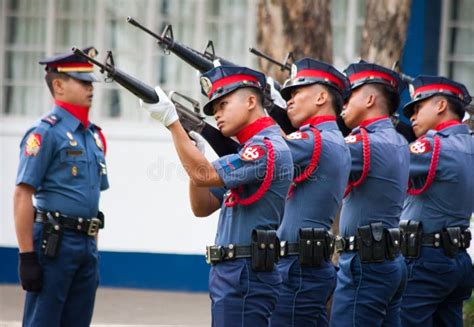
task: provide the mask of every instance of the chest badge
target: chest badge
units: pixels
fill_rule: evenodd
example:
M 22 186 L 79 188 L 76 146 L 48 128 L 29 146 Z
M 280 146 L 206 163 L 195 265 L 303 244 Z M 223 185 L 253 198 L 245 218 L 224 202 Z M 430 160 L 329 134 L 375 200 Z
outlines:
M 71 169 L 71 173 L 73 177 L 74 175 L 74 177 L 78 175 L 78 170 L 77 166 L 73 165 Z
M 98 148 L 99 148 L 103 153 L 104 149 L 103 143 L 98 133 L 96 132 L 92 135 L 94 135 L 95 142 Z
M 78 143 L 77 142 L 74 138 L 71 132 L 67 132 L 66 135 L 67 136 L 69 140 L 69 144 L 72 146 L 77 146 Z

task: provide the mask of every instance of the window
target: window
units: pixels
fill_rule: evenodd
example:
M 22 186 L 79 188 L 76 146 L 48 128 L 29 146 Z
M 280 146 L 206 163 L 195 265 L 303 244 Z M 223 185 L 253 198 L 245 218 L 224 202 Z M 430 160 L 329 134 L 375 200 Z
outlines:
M 253 65 L 253 57 L 247 48 L 254 43 L 256 7 L 256 0 L 134 0 L 86 0 L 82 1 L 66 0 L 0 0 L 0 75 L 0 115 L 19 116 L 37 116 L 48 111 L 51 102 L 49 92 L 43 83 L 44 69 L 37 63 L 40 59 L 57 53 L 69 51 L 72 46 L 85 47 L 93 44 L 99 51 L 98 59 L 102 62 L 107 50 L 112 50 L 117 67 L 150 85 L 158 84 L 166 90 L 176 90 L 201 100 L 198 75 L 195 70 L 172 54 L 166 56 L 154 38 L 126 22 L 126 17 L 131 16 L 159 35 L 166 24 L 172 24 L 175 40 L 203 52 L 209 38 L 214 41 L 217 55 L 241 65 Z M 140 120 L 147 116 L 139 109 L 136 97 L 115 83 L 100 83 L 95 86 L 93 115 L 97 116 L 130 120 Z
M 442 31 L 440 49 L 440 64 L 439 71 L 441 75 L 449 77 L 466 85 L 472 95 L 474 90 L 474 2 L 467 0 L 443 0 L 442 15 Z
M 336 67 L 340 69 L 345 69 L 347 65 L 358 60 L 360 56 L 360 52 L 362 36 L 362 32 L 364 24 L 365 14 L 365 0 L 332 0 L 331 17 L 333 32 L 333 62 Z

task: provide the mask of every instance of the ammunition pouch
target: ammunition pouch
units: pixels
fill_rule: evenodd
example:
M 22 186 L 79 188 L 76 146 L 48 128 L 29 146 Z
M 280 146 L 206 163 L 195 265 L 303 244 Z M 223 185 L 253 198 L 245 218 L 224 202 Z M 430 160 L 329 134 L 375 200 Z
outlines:
M 275 230 L 261 230 L 253 229 L 251 237 L 251 266 L 254 271 L 268 272 L 273 270 L 274 264 L 278 261 L 280 252 L 279 248 L 280 244 Z
M 384 228 L 382 223 L 372 223 L 372 224 L 364 226 L 359 227 L 357 231 L 357 243 L 359 250 L 359 254 L 360 258 L 363 263 L 379 262 L 383 262 L 385 258 Z
M 410 220 L 404 220 L 400 222 L 401 238 L 401 251 L 405 258 L 410 259 L 418 258 L 420 256 L 422 241 L 422 225 L 420 221 Z
M 331 259 L 334 249 L 334 237 L 323 228 L 301 228 L 299 231 L 299 258 L 301 266 L 319 267 L 323 261 Z

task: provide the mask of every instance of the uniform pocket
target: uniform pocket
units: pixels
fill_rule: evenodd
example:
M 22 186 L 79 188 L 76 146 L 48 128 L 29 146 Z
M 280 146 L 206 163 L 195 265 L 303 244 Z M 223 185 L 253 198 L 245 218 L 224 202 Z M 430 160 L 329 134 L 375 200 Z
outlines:
M 78 148 L 67 148 L 60 151 L 60 155 L 61 169 L 65 172 L 61 175 L 64 180 L 62 182 L 73 182 L 77 180 L 84 179 L 88 173 L 87 160 L 86 152 L 82 149 Z
M 266 284 L 274 286 L 276 286 L 282 283 L 282 278 L 280 274 L 276 268 L 273 271 L 269 272 L 254 272 L 254 273 L 259 281 Z

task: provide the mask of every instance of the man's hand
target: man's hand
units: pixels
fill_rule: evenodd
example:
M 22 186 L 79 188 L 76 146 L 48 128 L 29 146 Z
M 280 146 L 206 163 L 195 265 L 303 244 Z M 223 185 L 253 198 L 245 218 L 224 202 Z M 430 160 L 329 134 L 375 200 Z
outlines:
M 189 134 L 190 138 L 194 141 L 197 148 L 202 154 L 205 154 L 205 141 L 203 137 L 201 135 L 194 131 L 190 131 Z
M 155 86 L 155 90 L 159 98 L 160 99 L 158 103 L 151 104 L 143 102 L 140 98 L 140 106 L 149 112 L 151 117 L 156 120 L 157 120 L 167 127 L 179 119 L 176 110 L 175 106 L 170 100 L 164 92 L 159 86 Z
M 271 98 L 274 104 L 279 107 L 284 109 L 285 108 L 287 107 L 287 103 L 286 102 L 282 97 L 275 87 L 275 82 L 272 77 L 267 77 L 267 82 L 270 86 L 271 93 L 270 91 Z
M 34 292 L 40 292 L 42 288 L 43 283 L 42 268 L 38 260 L 37 256 L 35 252 L 25 252 L 23 253 L 19 253 L 19 275 L 22 287 L 25 291 Z

